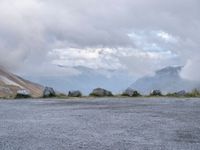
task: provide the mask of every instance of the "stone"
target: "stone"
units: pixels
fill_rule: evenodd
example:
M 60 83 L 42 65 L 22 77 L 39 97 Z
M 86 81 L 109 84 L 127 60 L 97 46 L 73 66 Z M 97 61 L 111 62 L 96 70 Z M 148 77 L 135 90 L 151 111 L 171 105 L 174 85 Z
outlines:
M 101 88 L 97 88 L 93 90 L 91 94 L 90 92 L 90 96 L 104 97 L 107 96 L 113 96 L 112 92 Z
M 56 94 L 53 88 L 49 87 L 45 87 L 44 91 L 43 92 L 43 96 L 44 98 L 51 97 L 55 97 L 56 95 Z
M 162 96 L 162 92 L 159 90 L 154 90 L 149 94 L 152 96 Z
M 177 97 L 178 96 L 185 96 L 186 95 L 186 91 L 185 90 L 181 90 L 181 91 L 175 93 Z
M 15 98 L 31 98 L 31 95 L 29 91 L 25 89 L 20 89 L 22 90 L 18 90 L 16 95 Z
M 82 93 L 81 92 L 77 90 L 78 91 L 69 91 L 68 94 L 69 97 L 81 97 L 82 95 Z
M 123 96 L 135 97 L 140 96 L 140 93 L 138 91 L 131 89 L 133 88 L 129 88 L 125 90 L 122 95 Z

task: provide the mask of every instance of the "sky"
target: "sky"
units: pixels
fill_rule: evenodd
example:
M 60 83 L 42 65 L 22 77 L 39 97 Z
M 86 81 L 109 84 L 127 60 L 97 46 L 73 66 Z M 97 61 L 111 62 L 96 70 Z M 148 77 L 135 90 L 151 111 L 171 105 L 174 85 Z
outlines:
M 0 0 L 0 65 L 12 71 L 26 76 L 43 77 L 48 76 L 56 77 L 63 76 L 68 77 L 81 76 L 83 71 L 80 67 L 89 69 L 106 77 L 110 77 L 114 74 L 123 72 L 133 78 L 133 80 L 148 74 L 152 74 L 155 70 L 168 66 L 184 66 L 182 71 L 181 76 L 187 79 L 198 81 L 200 80 L 200 73 L 199 69 L 200 61 L 200 52 L 199 48 L 200 38 L 200 0 L 109 0 L 28 0 Z

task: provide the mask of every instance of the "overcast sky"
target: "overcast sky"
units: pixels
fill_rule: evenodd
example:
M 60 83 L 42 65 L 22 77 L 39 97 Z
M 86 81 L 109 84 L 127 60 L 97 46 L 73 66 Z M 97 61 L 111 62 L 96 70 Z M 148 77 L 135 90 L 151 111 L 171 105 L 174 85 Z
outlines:
M 200 1 L 198 0 L 0 0 L 0 65 L 27 75 L 48 75 L 59 76 L 60 74 L 68 76 L 74 76 L 82 73 L 77 68 L 81 66 L 89 68 L 95 71 L 102 70 L 109 72 L 116 71 L 124 71 L 132 75 L 136 78 L 151 73 L 155 70 L 166 66 L 177 65 L 185 66 L 182 72 L 183 77 L 195 80 L 200 80 L 200 73 L 199 69 L 200 61 Z

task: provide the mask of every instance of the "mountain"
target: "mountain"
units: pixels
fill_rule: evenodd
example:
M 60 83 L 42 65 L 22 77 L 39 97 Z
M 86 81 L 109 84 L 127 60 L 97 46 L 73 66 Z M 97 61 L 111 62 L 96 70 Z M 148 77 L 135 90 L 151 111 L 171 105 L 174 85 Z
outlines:
M 95 88 L 101 87 L 111 91 L 114 93 L 121 93 L 126 87 L 130 85 L 130 81 L 133 77 L 128 75 L 126 72 L 120 71 L 114 71 L 112 70 L 108 72 L 106 72 L 103 70 L 95 70 L 85 67 L 80 66 L 75 68 L 82 73 L 79 74 L 74 76 L 67 76 L 63 75 L 55 76 L 29 76 L 31 75 L 27 76 L 24 77 L 30 80 L 35 81 L 47 86 L 53 87 L 57 90 L 65 93 L 70 90 L 79 90 L 85 95 L 87 95 Z
M 43 88 L 41 85 L 31 82 L 20 77 L 4 69 L 0 68 L 0 96 L 1 98 L 6 97 L 12 97 L 16 94 L 18 90 L 25 89 L 29 91 L 32 97 L 38 97 L 42 96 Z
M 182 67 L 178 66 L 179 67 L 173 67 L 169 66 L 171 67 L 167 67 L 160 70 L 157 70 L 153 76 L 146 76 L 135 81 L 130 87 L 144 94 L 148 94 L 151 91 L 155 89 L 161 90 L 164 93 L 172 92 L 176 92 L 181 90 L 190 91 L 195 88 L 200 86 L 200 84 L 195 82 L 191 81 L 181 78 L 180 73 Z

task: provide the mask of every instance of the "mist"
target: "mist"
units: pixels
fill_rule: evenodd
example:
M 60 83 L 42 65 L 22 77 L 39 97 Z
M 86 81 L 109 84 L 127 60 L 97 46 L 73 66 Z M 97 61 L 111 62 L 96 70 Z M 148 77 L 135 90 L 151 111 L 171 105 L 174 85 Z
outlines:
M 102 0 L 104 1 L 92 0 L 81 1 L 61 0 L 56 1 L 48 0 L 44 1 L 34 0 L 0 0 L 0 65 L 5 67 L 12 71 L 25 75 L 46 76 L 50 75 L 57 76 L 61 74 L 68 76 L 74 76 L 78 75 L 82 72 L 77 68 L 81 66 L 96 70 L 100 69 L 112 73 L 111 70 L 128 72 L 135 79 L 145 75 L 153 73 L 154 71 L 163 67 L 176 65 L 185 66 L 181 74 L 185 78 L 192 80 L 200 80 L 199 70 L 200 58 L 199 48 L 200 38 L 200 11 L 199 7 L 200 3 L 198 0 L 175 0 L 164 1 L 156 0 L 121 0 L 117 1 L 113 0 Z M 58 67 L 58 65 L 66 66 L 63 68 Z

